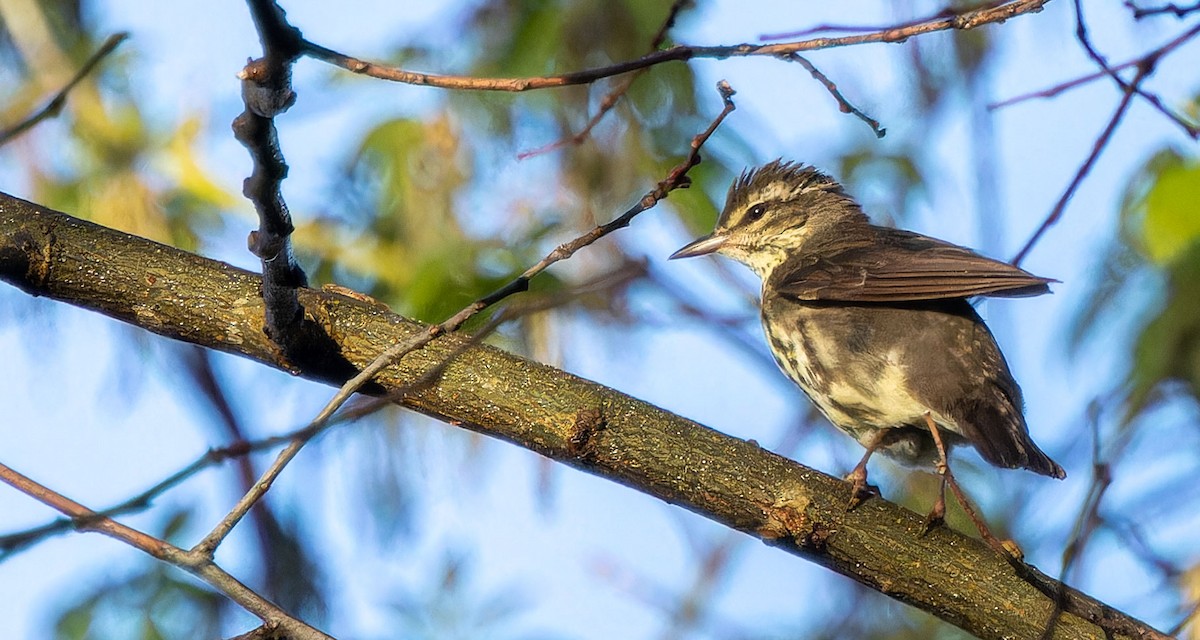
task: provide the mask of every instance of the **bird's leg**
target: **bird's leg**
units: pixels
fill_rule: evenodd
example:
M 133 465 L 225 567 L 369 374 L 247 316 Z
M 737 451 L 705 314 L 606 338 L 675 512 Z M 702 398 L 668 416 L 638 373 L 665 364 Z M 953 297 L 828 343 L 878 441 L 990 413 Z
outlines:
M 875 433 L 865 445 L 866 450 L 863 456 L 852 470 L 844 479 L 852 484 L 851 497 L 846 511 L 852 510 L 865 499 L 880 495 L 878 488 L 867 483 L 867 463 L 877 448 L 883 443 L 886 430 L 880 430 Z
M 936 527 L 944 524 L 945 508 L 945 493 L 947 485 L 948 466 L 939 459 L 935 466 L 940 478 L 939 488 L 937 498 L 925 520 L 924 533 L 927 533 Z
M 940 477 L 940 483 L 938 497 L 926 519 L 925 533 L 944 522 L 945 508 L 945 488 L 949 485 L 966 513 L 986 540 L 993 537 L 986 525 L 979 518 L 957 484 L 949 467 L 948 458 L 948 452 L 942 439 L 938 428 L 930 413 L 926 412 L 924 417 L 938 453 L 938 458 L 935 464 L 936 471 Z
M 936 468 L 941 478 L 941 487 L 938 498 L 926 521 L 926 533 L 943 520 L 945 508 L 945 487 L 949 487 L 965 513 L 980 533 L 984 541 L 999 552 L 1015 557 L 1019 559 L 1023 554 L 1013 541 L 1008 540 L 1002 541 L 992 534 L 986 523 L 980 517 L 971 503 L 956 481 L 949 467 L 947 451 L 936 424 L 930 413 L 926 412 L 924 417 L 934 440 L 939 456 Z

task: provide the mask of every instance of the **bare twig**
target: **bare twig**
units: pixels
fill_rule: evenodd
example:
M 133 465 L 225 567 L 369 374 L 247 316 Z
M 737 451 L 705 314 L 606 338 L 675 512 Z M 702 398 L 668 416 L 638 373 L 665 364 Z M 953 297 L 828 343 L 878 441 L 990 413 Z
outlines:
M 218 449 L 211 449 L 203 454 L 194 461 L 141 493 L 107 509 L 95 512 L 95 516 L 110 517 L 140 511 L 149 507 L 154 499 L 202 470 L 231 458 L 237 457 L 276 445 L 274 438 L 261 441 L 248 443 L 242 442 Z M 80 523 L 75 519 L 69 518 L 56 520 L 46 524 L 0 537 L 0 561 L 17 552 L 47 537 L 79 528 Z
M 416 72 L 367 62 L 306 41 L 303 53 L 355 73 L 401 83 L 450 89 L 515 92 L 593 83 L 600 79 L 628 73 L 671 61 L 685 61 L 697 58 L 718 58 L 765 56 L 777 57 L 798 52 L 873 43 L 895 43 L 929 33 L 954 29 L 965 30 L 1040 11 L 1048 0 L 1014 0 L 1009 2 L 946 17 L 939 17 L 920 23 L 858 35 L 830 38 L 816 38 L 802 41 L 772 44 L 744 44 L 719 46 L 697 46 L 679 45 L 658 51 L 634 60 L 560 75 L 522 78 L 476 78 Z
M 97 67 L 100 62 L 117 48 L 128 36 L 128 32 L 119 32 L 108 37 L 101 45 L 84 63 L 69 81 L 42 107 L 17 123 L 0 131 L 0 146 L 3 146 L 32 128 L 44 120 L 58 115 L 65 104 L 69 92 Z
M 567 146 L 580 144 L 589 137 L 592 131 L 630 89 L 636 80 L 642 76 L 649 68 L 644 68 L 634 72 L 603 97 L 598 106 L 597 111 L 580 131 L 551 143 L 535 149 L 524 151 L 518 154 L 518 159 L 525 159 Z M 654 53 L 665 40 L 668 30 L 673 27 L 680 12 L 694 4 L 694 0 L 675 0 L 669 10 L 667 16 L 652 40 L 649 51 Z
M 783 59 L 799 63 L 817 80 L 822 84 L 837 102 L 841 112 L 851 114 L 866 123 L 872 130 L 877 138 L 883 138 L 886 134 L 886 129 L 881 127 L 878 121 L 869 116 L 848 101 L 841 93 L 836 84 L 808 60 L 798 54 L 793 53 L 780 57 Z
M 151 556 L 180 568 L 199 578 L 222 593 L 267 624 L 284 631 L 292 638 L 308 640 L 332 640 L 329 636 L 289 615 L 223 570 L 208 557 L 181 549 L 163 540 L 119 523 L 68 498 L 0 463 L 0 480 L 71 518 L 78 529 L 97 532 L 125 543 L 146 553 Z
M 1090 40 L 1083 16 L 1082 0 L 1075 0 L 1074 4 L 1076 15 L 1076 37 L 1087 54 L 1100 68 L 1103 73 L 1111 78 L 1122 91 L 1131 91 L 1131 84 L 1122 79 L 1115 69 L 1109 66 L 1106 59 L 1096 50 Z M 1195 140 L 1200 134 L 1200 129 L 1188 122 L 1165 106 L 1160 98 L 1155 94 L 1145 91 L 1139 86 L 1133 86 L 1132 91 L 1143 98 L 1163 115 L 1180 126 Z M 1163 55 L 1164 51 L 1152 51 L 1144 56 L 1138 64 L 1139 68 L 1147 66 L 1152 68 Z M 1199 24 L 1191 30 L 1191 35 L 1185 33 L 1182 40 L 1188 40 L 1200 27 Z
M 901 29 L 910 27 L 941 19 L 956 17 L 967 13 L 960 7 L 947 7 L 931 15 L 902 22 L 897 24 L 882 26 L 831 24 L 823 24 L 798 31 L 759 35 L 760 40 L 778 40 L 799 38 L 825 32 L 857 33 Z M 969 12 L 973 12 L 988 8 L 993 8 L 1004 4 L 1005 0 L 993 0 L 995 1 L 970 6 Z
M 1012 260 L 1012 264 L 1019 265 L 1046 231 L 1059 220 L 1067 204 L 1092 167 L 1126 113 L 1136 89 L 1147 74 L 1152 70 L 1153 61 L 1144 61 L 1139 63 L 1137 73 L 1129 85 L 1112 117 L 1094 144 L 1091 153 L 1079 169 L 1063 194 L 1039 227 Z
M 1127 8 L 1131 10 L 1135 20 L 1140 20 L 1146 17 L 1165 14 L 1174 14 L 1176 18 L 1181 18 L 1190 13 L 1200 11 L 1200 2 L 1187 6 L 1182 6 L 1171 3 L 1155 7 L 1138 7 L 1134 2 L 1127 0 L 1124 4 Z

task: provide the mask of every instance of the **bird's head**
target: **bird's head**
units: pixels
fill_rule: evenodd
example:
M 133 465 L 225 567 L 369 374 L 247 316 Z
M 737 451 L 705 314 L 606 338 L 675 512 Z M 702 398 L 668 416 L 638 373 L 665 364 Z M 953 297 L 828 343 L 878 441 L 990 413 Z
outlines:
M 672 259 L 718 253 L 742 262 L 764 279 L 790 256 L 801 255 L 814 241 L 828 238 L 844 229 L 867 224 L 867 219 L 858 206 L 833 179 L 810 166 L 776 160 L 761 167 L 744 172 L 730 187 L 725 206 L 712 233 L 688 244 L 671 255 Z

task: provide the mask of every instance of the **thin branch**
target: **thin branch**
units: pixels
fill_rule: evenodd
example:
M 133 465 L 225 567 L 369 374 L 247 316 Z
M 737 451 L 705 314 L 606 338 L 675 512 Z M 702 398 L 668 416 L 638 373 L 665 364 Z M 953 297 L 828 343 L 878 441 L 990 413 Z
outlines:
M 332 640 L 329 636 L 291 616 L 247 587 L 207 558 L 181 549 L 165 541 L 117 522 L 70 499 L 0 463 L 0 480 L 29 496 L 71 518 L 79 529 L 97 532 L 132 546 L 155 558 L 180 568 L 203 580 L 267 624 L 283 630 L 292 638 L 307 640 Z
M 1112 117 L 1099 137 L 1094 144 L 1091 153 L 1076 173 L 1066 190 L 1039 227 L 1012 260 L 1012 264 L 1019 265 L 1046 231 L 1059 220 L 1067 204 L 1086 176 L 1111 138 L 1115 130 L 1127 111 L 1137 87 L 1152 69 L 1152 65 L 1143 60 L 1138 66 L 1137 73 L 1129 85 Z
M 634 60 L 560 75 L 517 78 L 477 78 L 416 72 L 372 63 L 343 54 L 305 40 L 304 54 L 359 74 L 400 83 L 449 89 L 515 92 L 593 83 L 600 79 L 624 74 L 671 61 L 685 61 L 697 58 L 717 58 L 764 56 L 778 57 L 797 52 L 873 43 L 896 43 L 928 33 L 949 30 L 968 30 L 987 24 L 1002 22 L 1015 17 L 1040 11 L 1049 0 L 1013 0 L 996 6 L 933 19 L 926 22 L 859 35 L 829 38 L 817 38 L 795 42 L 768 44 L 743 44 L 719 46 L 697 46 L 679 45 L 658 51 Z
M 1076 37 L 1087 54 L 1100 68 L 1103 73 L 1111 78 L 1122 91 L 1131 91 L 1131 84 L 1124 81 L 1114 68 L 1109 66 L 1106 59 L 1096 50 L 1090 40 L 1083 16 L 1082 0 L 1075 0 L 1074 4 L 1076 15 Z M 1132 91 L 1141 96 L 1157 110 L 1166 117 L 1180 125 L 1194 140 L 1200 135 L 1200 129 L 1185 120 L 1166 107 L 1157 95 L 1143 90 L 1140 86 L 1133 86 Z M 1164 52 L 1151 52 L 1142 58 L 1138 67 L 1153 67 L 1162 56 Z M 1185 33 L 1183 40 L 1189 39 L 1191 35 Z M 1200 26 L 1198 25 L 1192 29 L 1193 34 Z
M 109 517 L 141 511 L 149 507 L 154 499 L 202 470 L 231 458 L 272 446 L 277 443 L 261 441 L 257 443 L 235 443 L 227 447 L 207 451 L 191 463 L 141 493 L 111 507 L 95 512 L 96 516 Z M 46 524 L 0 537 L 0 563 L 11 555 L 47 537 L 79 528 L 82 522 L 73 518 L 55 520 Z
M 799 31 L 765 34 L 759 36 L 760 40 L 779 40 L 800 38 L 826 32 L 856 33 L 902 29 L 941 19 L 949 18 L 963 15 L 966 11 L 961 7 L 948 7 L 928 16 L 886 26 L 851 25 L 839 24 L 823 24 Z M 970 6 L 968 10 L 972 12 L 987 8 L 993 8 L 1004 4 L 1005 0 L 993 0 L 995 1 Z
M 1147 17 L 1164 14 L 1173 14 L 1178 18 L 1185 17 L 1187 14 L 1200 11 L 1200 2 L 1189 6 L 1182 6 L 1171 3 L 1162 6 L 1141 8 L 1131 1 L 1127 0 L 1124 4 L 1127 8 L 1131 10 L 1135 20 L 1140 20 Z
M 550 152 L 569 145 L 579 145 L 590 136 L 592 131 L 630 89 L 636 80 L 642 76 L 649 68 L 644 68 L 636 71 L 607 94 L 600 102 L 596 112 L 580 131 L 538 148 L 521 152 L 516 156 L 521 160 Z M 694 0 L 675 0 L 670 8 L 666 17 L 652 40 L 649 51 L 653 52 L 660 48 L 665 40 L 668 30 L 673 27 L 681 11 L 694 5 Z
M 42 107 L 11 127 L 0 130 L 0 147 L 23 134 L 44 120 L 58 115 L 65 104 L 69 93 L 130 35 L 126 32 L 119 32 L 108 37 L 101 45 L 84 63 L 69 81 Z
M 245 516 L 264 496 L 287 465 L 309 441 L 330 427 L 345 421 L 351 421 L 375 412 L 409 393 L 430 383 L 440 376 L 446 366 L 469 348 L 476 346 L 497 327 L 510 317 L 496 318 L 440 362 L 414 381 L 382 398 L 377 398 L 363 406 L 334 417 L 333 411 L 323 411 L 306 426 L 287 436 L 272 438 L 277 442 L 283 439 L 288 441 L 287 445 L 276 457 L 254 485 L 241 497 L 237 503 L 191 551 L 211 558 L 217 548 Z
M 646 275 L 645 263 L 633 263 L 601 276 L 568 292 L 546 296 L 519 304 L 511 303 L 498 311 L 482 326 L 465 341 L 454 349 L 410 383 L 385 395 L 372 398 L 339 414 L 333 419 L 339 422 L 356 420 L 379 411 L 383 407 L 394 404 L 402 404 L 405 397 L 436 382 L 450 365 L 470 349 L 482 344 L 484 340 L 502 325 L 522 317 L 561 306 L 571 300 L 587 293 L 627 284 Z
M 987 110 L 996 110 L 1030 100 L 1038 98 L 1052 98 L 1066 91 L 1089 83 L 1098 79 L 1108 77 L 1108 73 L 1104 71 L 1097 71 L 1053 86 L 1048 88 L 1023 94 L 987 105 Z M 1111 67 L 1115 71 L 1120 71 L 1135 66 L 1140 63 L 1143 58 L 1139 58 Z
M 886 129 L 881 127 L 878 121 L 872 118 L 848 101 L 841 93 L 836 84 L 808 60 L 798 54 L 792 53 L 781 57 L 782 59 L 799 63 L 810 73 L 812 77 L 820 82 L 837 102 L 841 112 L 853 115 L 867 124 L 878 138 L 883 138 L 886 134 Z
M 311 428 L 306 434 L 295 438 L 278 454 L 273 462 L 261 475 L 259 479 L 239 500 L 227 515 L 199 542 L 190 551 L 211 558 L 219 545 L 255 504 L 265 495 L 282 470 L 299 452 L 308 441 L 319 431 Z

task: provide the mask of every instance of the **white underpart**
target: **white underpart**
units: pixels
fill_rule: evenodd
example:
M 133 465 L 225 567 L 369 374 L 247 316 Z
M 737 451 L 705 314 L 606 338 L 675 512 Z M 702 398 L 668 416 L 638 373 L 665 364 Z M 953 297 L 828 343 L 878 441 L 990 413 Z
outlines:
M 872 367 L 853 367 L 845 365 L 852 360 L 843 356 L 844 347 L 833 343 L 811 324 L 806 327 L 809 341 L 816 351 L 812 355 L 795 345 L 791 345 L 790 354 L 776 354 L 777 363 L 803 388 L 818 408 L 833 424 L 854 437 L 866 447 L 881 429 L 908 425 L 925 427 L 924 415 L 929 408 L 913 396 L 905 383 L 906 378 L 902 352 L 897 349 L 890 350 L 883 359 L 881 371 L 871 371 Z M 813 386 L 814 364 L 830 373 L 832 378 L 828 394 L 807 393 Z M 939 427 L 962 435 L 962 430 L 956 421 L 938 412 L 930 414 Z M 865 421 L 860 417 L 847 414 L 843 409 L 864 408 L 871 418 Z

